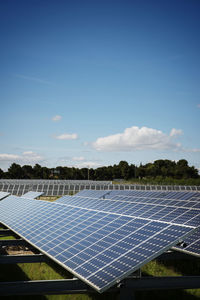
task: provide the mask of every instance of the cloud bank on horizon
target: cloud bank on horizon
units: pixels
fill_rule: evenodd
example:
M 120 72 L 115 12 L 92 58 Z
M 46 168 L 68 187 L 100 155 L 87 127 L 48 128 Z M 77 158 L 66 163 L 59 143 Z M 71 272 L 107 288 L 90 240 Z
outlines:
M 133 126 L 125 129 L 122 133 L 119 133 L 97 138 L 95 142 L 91 143 L 84 143 L 86 147 L 91 147 L 96 152 L 132 152 L 144 150 L 149 151 L 167 150 L 177 152 L 200 152 L 200 148 L 185 149 L 181 143 L 177 141 L 179 137 L 183 135 L 183 131 L 180 129 L 172 128 L 169 134 L 164 133 L 160 130 L 146 127 L 144 126 L 140 128 L 137 126 Z M 0 162 L 14 162 L 24 164 L 33 164 L 47 161 L 45 157 L 39 154 L 32 151 L 25 151 L 21 154 L 0 153 Z M 94 168 L 102 166 L 103 164 L 96 161 L 92 161 L 88 159 L 83 156 L 73 156 L 65 158 L 67 159 L 62 162 L 68 160 L 72 162 L 71 166 L 80 167 L 78 168 L 87 167 Z M 66 133 L 53 137 L 57 140 L 65 141 L 76 140 L 78 139 L 78 134 L 75 133 L 71 134 Z
M 43 161 L 45 159 L 42 156 L 32 151 L 25 151 L 21 154 L 16 154 L 0 153 L 0 162 L 2 161 L 7 162 L 11 162 L 9 163 L 15 162 L 23 164 L 33 164 L 38 163 Z

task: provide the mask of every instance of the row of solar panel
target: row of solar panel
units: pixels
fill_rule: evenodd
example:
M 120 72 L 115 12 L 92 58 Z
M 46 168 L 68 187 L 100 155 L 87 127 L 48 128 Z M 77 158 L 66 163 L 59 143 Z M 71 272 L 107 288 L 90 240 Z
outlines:
M 161 192 L 129 191 L 93 191 L 83 190 L 75 196 L 66 196 L 59 199 L 56 201 L 58 202 L 74 206 L 99 209 L 97 210 L 107 211 L 108 207 L 110 212 L 121 212 L 131 215 L 154 218 L 155 220 L 159 220 L 159 217 L 165 218 L 167 214 L 167 220 L 177 215 L 177 211 L 182 212 L 181 219 L 176 219 L 176 222 L 184 221 L 189 216 L 193 217 L 190 221 L 192 225 L 200 225 L 199 211 L 200 205 L 200 193 L 190 192 Z M 200 229 L 194 236 L 190 236 L 186 242 L 187 246 L 183 251 L 188 251 L 195 255 L 200 255 Z M 42 195 L 42 193 L 36 192 L 30 192 L 22 196 L 28 198 L 36 198 Z M 106 200 L 100 202 L 94 199 L 107 199 L 112 200 L 110 204 L 106 206 L 107 202 Z M 0 192 L 0 199 L 6 197 L 9 193 Z M 189 213 L 185 214 L 185 207 L 193 208 Z M 149 211 L 142 215 L 144 208 Z M 173 207 L 180 209 L 174 211 Z M 118 201 L 117 205 L 114 201 Z M 196 213 L 193 209 L 197 209 Z M 159 208 L 161 211 L 157 212 Z
M 44 194 L 41 192 L 35 192 L 29 191 L 31 192 L 28 192 L 20 197 L 22 198 L 35 199 L 41 196 L 42 195 Z M 1 200 L 9 196 L 10 194 L 6 192 L 0 192 L 0 200 Z
M 173 223 L 188 224 L 195 226 L 200 226 L 200 192 L 161 192 L 129 191 L 111 191 L 107 192 L 103 191 L 82 191 L 71 198 L 69 195 L 68 197 L 64 196 L 56 201 L 68 205 L 81 207 L 94 208 L 103 211 L 124 212 L 126 215 L 130 215 L 148 218 L 156 220 L 169 221 Z M 186 248 L 184 249 L 180 248 L 178 249 L 195 255 L 200 256 L 200 230 L 199 230 L 186 240 Z
M 200 193 L 196 192 L 155 192 L 133 191 L 112 191 L 108 192 L 104 191 L 82 191 L 72 197 L 69 197 L 69 199 L 77 199 L 74 197 L 93 198 L 98 198 L 114 200 L 118 200 L 122 201 L 139 203 L 167 205 L 178 207 L 200 208 Z
M 122 197 L 125 196 L 127 200 L 132 198 L 130 197 L 139 197 L 151 199 L 149 198 L 163 199 L 161 198 L 167 199 L 182 200 L 195 199 L 199 199 L 200 201 L 200 192 L 196 192 L 192 191 L 193 192 L 185 191 L 135 191 L 137 190 L 123 191 L 118 190 L 116 191 L 100 191 L 84 190 L 79 192 L 76 196 L 81 196 L 93 198 L 98 198 L 111 199 L 114 197 L 118 196 Z
M 70 206 L 82 207 L 83 208 L 94 209 L 102 211 L 117 213 L 121 213 L 127 215 L 133 215 L 131 216 L 150 218 L 150 219 L 159 220 L 178 223 L 183 225 L 187 220 L 189 225 L 194 226 L 198 226 L 199 221 L 200 217 L 200 207 L 196 208 L 190 208 L 190 206 L 177 206 L 167 205 L 165 200 L 165 204 L 154 203 L 154 204 L 136 201 L 136 202 L 132 201 L 132 202 L 109 200 L 84 198 L 78 197 L 73 197 L 73 199 L 63 199 L 59 200 L 59 203 L 65 203 Z M 176 214 L 181 215 L 177 220 Z M 190 215 L 192 219 L 190 221 Z M 190 209 L 188 212 L 188 207 Z
M 112 181 L 103 181 L 85 180 L 55 180 L 37 179 L 0 179 L 0 183 L 13 184 L 31 184 L 29 185 L 36 184 L 48 184 L 46 185 L 53 184 L 74 184 L 72 185 L 76 184 L 80 185 L 81 184 L 94 184 L 107 185 L 112 184 Z
M 83 280 L 97 290 L 102 292 L 165 251 L 175 245 L 186 237 L 194 232 L 195 226 L 173 224 L 167 221 L 157 221 L 142 217 L 127 216 L 119 211 L 114 213 L 109 211 L 108 206 L 106 211 L 101 211 L 96 208 L 88 208 L 74 207 L 56 202 L 38 201 L 25 198 L 19 198 L 15 196 L 10 196 L 0 202 L 0 218 L 1 222 L 60 264 L 69 270 L 76 276 Z M 92 199 L 98 201 L 107 201 L 107 205 L 111 200 Z M 186 211 L 191 211 L 187 207 Z M 84 198 L 90 200 L 93 198 Z
M 55 185 L 65 185 L 69 184 L 76 185 L 74 184 L 82 185 L 80 184 L 87 185 L 112 185 L 112 181 L 104 181 L 84 180 L 57 180 L 37 179 L 0 179 L 0 184 L 9 184 L 7 185 L 14 184 L 18 184 L 22 185 L 27 184 L 31 185 L 35 184 L 39 185 L 39 184 L 43 185 L 45 184 L 50 185 L 48 184 Z M 178 185 L 144 185 L 130 184 L 126 184 L 121 183 L 116 185 L 136 186 L 140 187 L 144 189 L 151 189 L 170 190 L 175 188 L 185 190 L 200 190 L 200 186 L 192 186 L 186 185 L 188 186 Z
M 30 181 L 29 183 L 24 182 L 23 184 L 18 181 L 17 183 L 11 182 L 4 182 L 0 181 L 0 191 L 8 192 L 14 195 L 20 196 L 29 191 L 34 191 L 43 192 L 45 196 L 60 196 L 78 192 L 85 189 L 90 190 L 156 190 L 164 190 L 162 191 L 169 190 L 178 190 L 176 191 L 185 190 L 189 190 L 200 191 L 200 186 L 160 186 L 130 185 L 102 184 L 98 183 L 98 184 L 94 183 L 76 184 L 64 184 L 60 181 L 59 183 L 55 182 L 54 185 L 50 180 L 49 183 L 41 181 L 40 183 L 34 182 L 34 183 Z

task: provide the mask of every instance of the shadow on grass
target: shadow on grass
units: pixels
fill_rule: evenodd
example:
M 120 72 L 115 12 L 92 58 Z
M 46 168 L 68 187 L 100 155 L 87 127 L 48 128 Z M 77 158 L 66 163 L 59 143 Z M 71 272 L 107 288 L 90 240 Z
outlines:
M 172 269 L 176 272 L 180 273 L 183 275 L 188 276 L 186 275 L 200 276 L 200 259 L 194 258 L 193 260 L 192 258 L 189 260 L 170 260 L 162 261 L 162 264 L 167 267 L 167 268 Z
M 0 280 L 0 282 L 4 282 L 19 281 L 26 281 L 31 279 L 23 272 L 23 271 L 18 265 L 14 264 L 8 264 L 10 265 L 4 264 L 6 265 L 1 265 Z M 19 295 L 21 296 L 0 296 L 0 299 L 7 300 L 21 300 L 19 299 L 26 300 L 45 300 L 48 299 L 44 296 L 36 295 L 37 296 L 32 296 L 26 295 L 28 296 L 23 296 Z
M 161 300 L 159 299 L 166 300 L 179 300 L 177 299 L 186 300 L 195 300 L 200 299 L 200 298 L 195 296 L 188 293 L 183 290 L 155 290 L 151 291 L 139 291 L 135 292 L 135 299 L 140 300 L 147 300 L 145 299 L 152 300 Z
M 8 264 L 3 264 L 2 266 L 1 264 L 0 281 L 15 281 L 26 280 L 30 280 L 29 278 L 22 270 L 19 266 L 15 264 L 11 264 L 7 265 Z
M 73 274 L 68 271 L 62 267 L 60 266 L 52 260 L 51 261 L 50 259 L 46 261 L 46 265 L 47 264 L 63 278 L 66 279 L 71 279 L 73 278 Z
M 191 294 L 185 290 L 181 289 L 172 289 L 160 290 L 158 289 L 156 290 L 140 291 L 136 291 L 135 294 L 135 298 L 138 300 L 147 300 L 145 299 L 152 300 L 161 300 L 159 299 L 166 300 L 175 300 L 179 299 L 184 300 L 195 300 L 200 299 L 200 297 Z M 142 272 L 142 276 L 145 277 L 154 277 L 145 272 Z M 171 265 L 173 268 L 174 269 L 174 265 Z

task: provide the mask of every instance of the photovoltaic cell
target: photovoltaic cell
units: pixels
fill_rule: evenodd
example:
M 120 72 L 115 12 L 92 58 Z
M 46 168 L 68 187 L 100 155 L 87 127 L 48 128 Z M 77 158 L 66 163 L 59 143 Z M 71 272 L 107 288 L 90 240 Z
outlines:
M 100 292 L 104 291 L 149 261 L 158 256 L 163 252 L 175 245 L 185 237 L 194 231 L 194 227 L 176 225 L 169 223 L 150 220 L 90 209 L 66 206 L 59 204 L 38 200 L 26 199 L 10 196 L 0 202 L 0 221 L 5 225 L 65 268 Z

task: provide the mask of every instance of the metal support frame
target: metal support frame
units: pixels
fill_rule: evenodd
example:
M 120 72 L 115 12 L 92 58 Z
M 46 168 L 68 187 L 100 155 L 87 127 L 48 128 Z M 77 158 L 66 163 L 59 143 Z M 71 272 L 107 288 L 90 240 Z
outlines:
M 28 244 L 25 240 L 21 239 L 9 239 L 7 240 L 0 240 L 0 247 L 11 246 L 21 246 L 28 247 L 30 250 L 31 245 Z
M 134 300 L 135 298 L 135 293 L 133 289 L 128 289 L 125 287 L 121 287 L 120 290 L 120 300 Z
M 158 261 L 169 260 L 192 260 L 199 259 L 199 257 L 188 254 L 183 252 L 178 251 L 174 250 L 176 251 L 169 251 L 162 254 L 158 257 L 157 257 L 154 259 Z
M 21 295 L 38 295 L 59 294 L 67 294 L 84 293 L 93 292 L 93 290 L 87 287 L 89 286 L 77 279 L 69 279 L 63 280 L 65 279 L 61 280 L 57 280 L 31 281 L 7 282 L 0 282 L 0 295 L 4 296 Z
M 6 282 L 0 282 L 0 295 L 4 296 L 21 295 L 32 295 L 69 294 L 92 293 L 96 292 L 86 284 L 78 279 L 64 279 L 62 280 L 28 281 Z M 200 276 L 181 276 L 179 277 L 144 277 L 139 279 L 129 278 L 122 281 L 118 287 L 110 289 L 108 292 L 120 292 L 120 299 L 130 300 L 134 299 L 134 292 L 138 290 L 152 290 L 159 289 L 157 290 L 170 289 L 183 289 L 200 288 Z
M 143 290 L 166 289 L 195 289 L 200 288 L 200 276 L 168 276 L 166 277 L 143 277 L 139 279 L 134 280 L 130 278 L 125 279 L 123 282 L 124 286 L 129 289 L 139 290 Z
M 13 231 L 12 231 L 9 229 L 0 229 L 0 236 L 12 236 L 13 235 Z
M 48 259 L 45 255 L 41 254 L 34 254 L 32 255 L 0 255 L 0 264 L 10 264 L 27 263 L 36 263 L 47 262 L 48 260 Z

